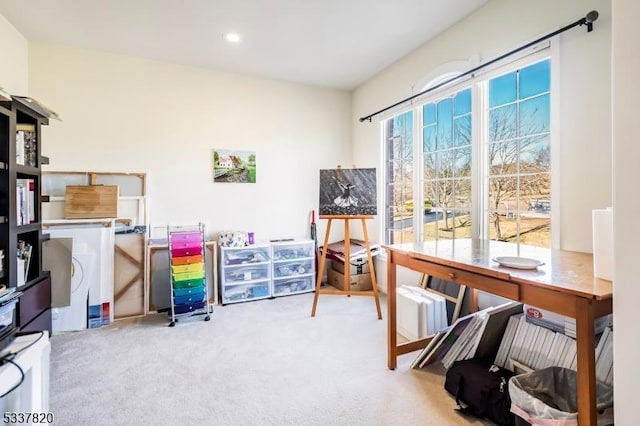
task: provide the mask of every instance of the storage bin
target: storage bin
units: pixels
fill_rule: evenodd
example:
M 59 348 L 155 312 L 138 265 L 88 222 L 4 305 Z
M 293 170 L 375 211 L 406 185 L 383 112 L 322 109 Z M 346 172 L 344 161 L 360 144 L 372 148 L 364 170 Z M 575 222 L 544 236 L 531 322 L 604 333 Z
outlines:
M 274 295 L 280 295 L 289 294 L 312 290 L 314 285 L 311 275 L 306 277 L 285 279 L 278 280 L 274 280 Z
M 16 299 L 0 307 L 0 327 L 9 326 L 13 324 L 15 312 L 15 306 L 17 305 L 18 299 Z
M 172 249 L 176 249 L 195 248 L 200 248 L 201 246 L 201 242 L 199 241 L 193 240 L 195 241 L 183 241 L 173 242 L 172 240 L 171 247 Z
M 200 285 L 200 286 L 187 287 L 183 288 L 174 288 L 173 292 L 174 296 L 183 296 L 187 295 L 200 293 L 204 293 L 204 286 Z
M 308 274 L 313 272 L 313 267 L 312 260 L 306 260 L 302 261 L 290 261 L 278 263 L 273 265 L 274 273 L 274 278 L 283 277 L 287 277 Z
M 175 305 L 179 305 L 190 304 L 204 301 L 204 296 L 205 298 L 204 292 L 199 292 L 201 293 L 197 293 L 179 296 L 174 294 L 174 301 Z
M 191 256 L 198 255 L 202 255 L 202 247 L 189 247 L 187 248 L 172 248 L 171 252 L 171 256 L 174 257 Z
M 512 377 L 509 381 L 509 392 L 512 404 L 511 410 L 517 417 L 520 424 L 523 420 L 532 425 L 549 426 L 572 426 L 578 424 L 577 401 L 577 373 L 573 370 L 566 368 L 553 366 Z M 599 413 L 598 426 L 613 424 L 612 408 L 613 404 L 613 388 L 603 383 L 596 383 L 596 408 Z
M 180 305 L 175 305 L 174 307 L 174 311 L 175 315 L 179 315 L 200 310 L 205 308 L 206 301 L 201 301 L 203 302 L 192 303 L 194 304 Z
M 195 255 L 193 256 L 189 256 L 177 257 L 172 259 L 172 264 L 175 265 L 181 265 L 197 263 L 204 262 L 204 259 L 202 255 Z
M 172 242 L 180 242 L 189 241 L 193 242 L 194 241 L 199 244 L 201 240 L 202 236 L 200 232 L 173 232 L 171 235 Z
M 174 281 L 173 284 L 174 289 L 181 289 L 195 287 L 203 287 L 204 285 L 204 279 L 202 276 L 201 278 L 187 279 L 180 281 Z
M 193 264 L 189 264 L 177 265 L 171 266 L 172 272 L 174 274 L 178 274 L 190 272 L 198 272 L 203 271 L 203 263 L 191 263 Z
M 174 283 L 175 282 L 180 281 L 186 281 L 188 280 L 204 278 L 204 271 L 198 271 L 194 272 L 191 272 L 175 274 L 172 274 Z

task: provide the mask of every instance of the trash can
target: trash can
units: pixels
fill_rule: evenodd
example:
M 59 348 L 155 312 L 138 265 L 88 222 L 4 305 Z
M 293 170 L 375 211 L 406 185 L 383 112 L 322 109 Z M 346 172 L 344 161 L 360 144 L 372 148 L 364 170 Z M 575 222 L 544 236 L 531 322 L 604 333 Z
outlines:
M 509 392 L 511 400 L 511 411 L 515 414 L 518 425 L 527 424 L 546 426 L 565 426 L 578 424 L 577 401 L 577 373 L 573 370 L 566 368 L 554 366 L 511 377 L 509 381 Z M 603 383 L 596 383 L 596 408 L 598 412 L 598 425 L 608 425 L 613 424 L 613 388 Z

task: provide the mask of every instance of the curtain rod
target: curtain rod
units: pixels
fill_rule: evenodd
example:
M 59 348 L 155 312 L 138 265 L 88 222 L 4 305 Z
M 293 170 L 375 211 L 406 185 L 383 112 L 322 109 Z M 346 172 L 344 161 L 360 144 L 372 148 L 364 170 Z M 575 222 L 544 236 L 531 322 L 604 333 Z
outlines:
M 360 123 L 366 120 L 371 121 L 373 117 L 416 98 L 448 84 L 463 78 L 499 61 L 503 59 L 557 35 L 574 27 L 585 25 L 587 26 L 587 32 L 593 31 L 593 22 L 598 19 L 599 14 L 595 9 L 586 14 L 586 16 L 568 25 L 508 52 L 500 56 L 478 66 L 454 77 L 439 83 L 423 91 L 402 100 L 364 117 L 359 118 Z

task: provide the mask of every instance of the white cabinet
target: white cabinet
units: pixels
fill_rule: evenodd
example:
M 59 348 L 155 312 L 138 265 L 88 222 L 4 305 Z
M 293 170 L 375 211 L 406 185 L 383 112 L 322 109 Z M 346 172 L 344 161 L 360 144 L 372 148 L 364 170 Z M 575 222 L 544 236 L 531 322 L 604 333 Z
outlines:
M 222 305 L 227 304 L 267 298 L 271 296 L 270 292 L 271 272 L 271 246 L 266 243 L 243 247 L 220 247 L 220 295 Z
M 310 292 L 314 290 L 315 282 L 315 262 L 314 249 L 315 245 L 313 240 L 302 240 L 298 241 L 274 242 L 271 245 L 272 272 L 271 293 L 273 297 L 295 294 Z

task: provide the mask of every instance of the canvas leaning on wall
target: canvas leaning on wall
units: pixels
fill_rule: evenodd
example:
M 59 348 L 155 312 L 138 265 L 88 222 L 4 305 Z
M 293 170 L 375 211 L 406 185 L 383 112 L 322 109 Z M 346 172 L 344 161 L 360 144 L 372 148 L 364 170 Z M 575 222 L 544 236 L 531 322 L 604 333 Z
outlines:
M 220 149 L 213 149 L 213 181 L 216 183 L 256 183 L 256 155 L 255 151 L 247 151 Z
M 349 215 L 356 216 L 377 214 L 376 187 L 376 168 L 354 168 L 352 169 L 320 169 L 319 208 L 320 215 Z

